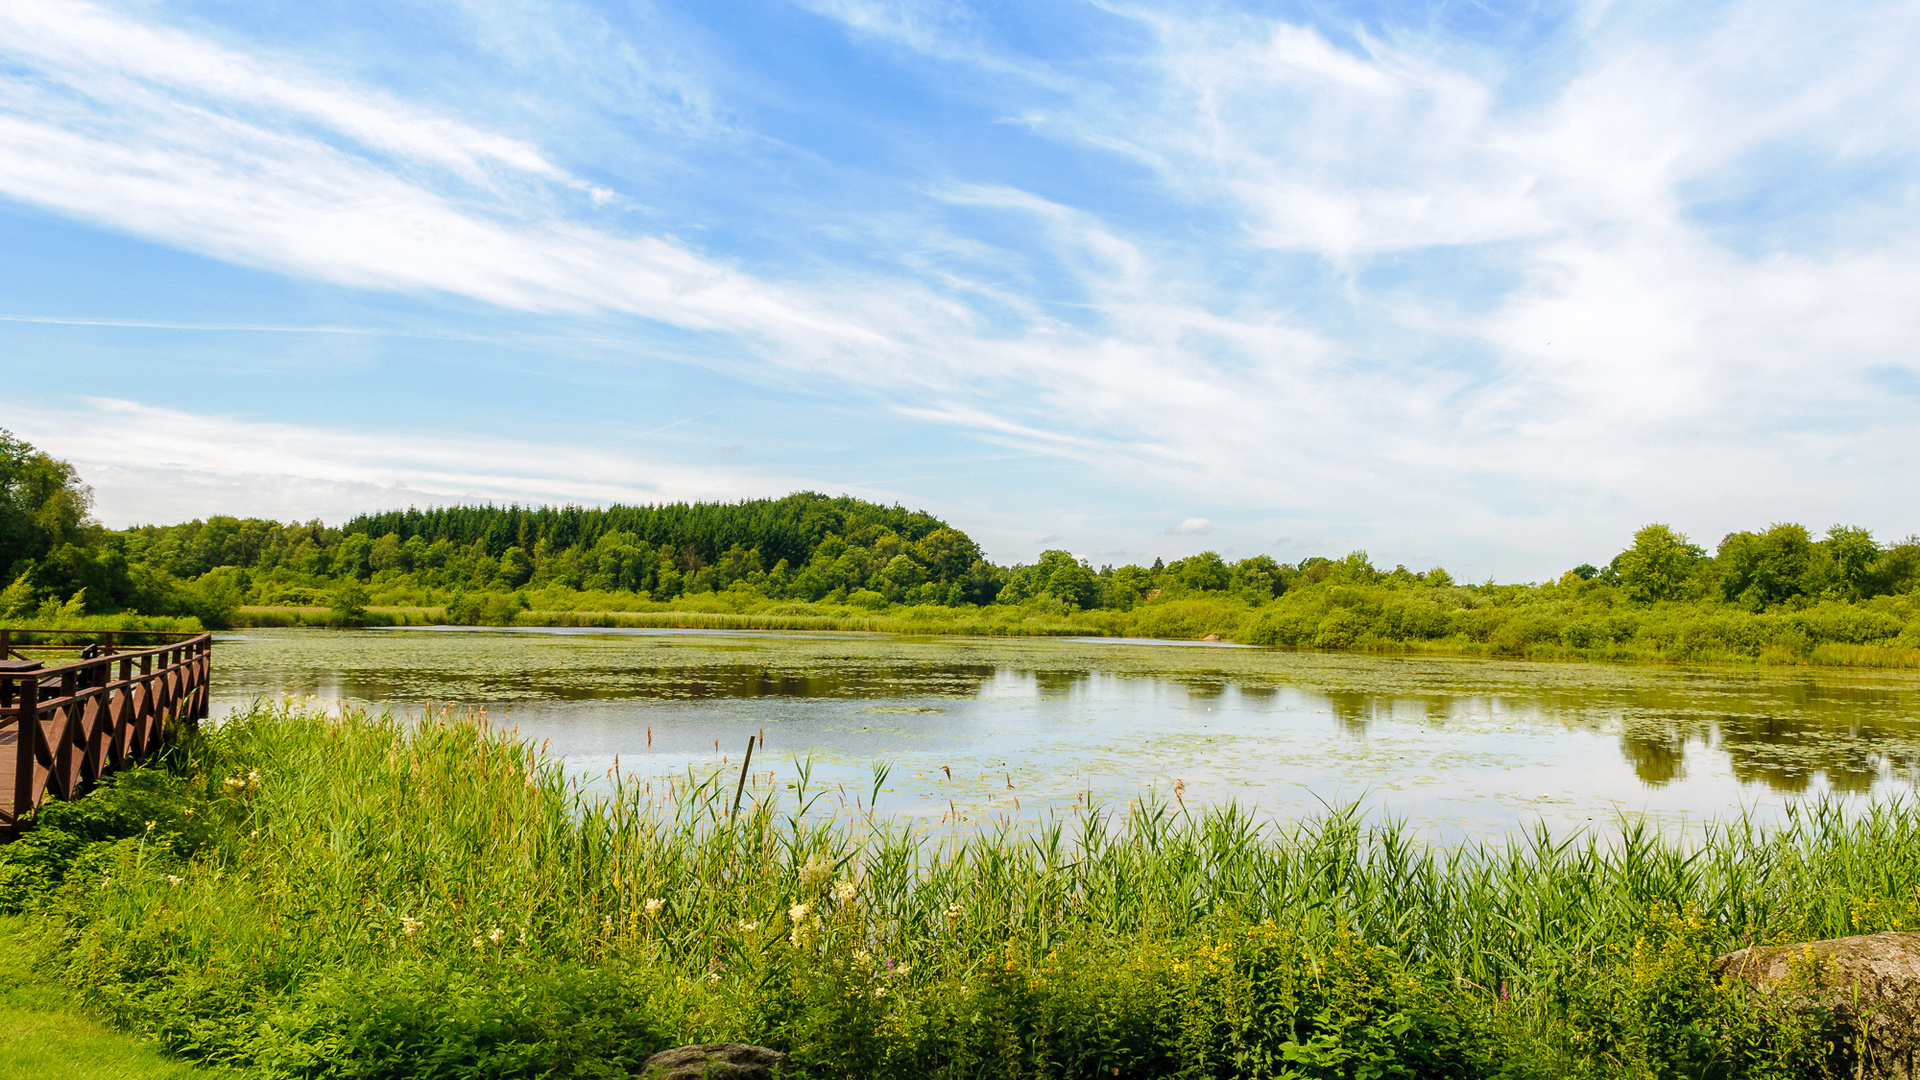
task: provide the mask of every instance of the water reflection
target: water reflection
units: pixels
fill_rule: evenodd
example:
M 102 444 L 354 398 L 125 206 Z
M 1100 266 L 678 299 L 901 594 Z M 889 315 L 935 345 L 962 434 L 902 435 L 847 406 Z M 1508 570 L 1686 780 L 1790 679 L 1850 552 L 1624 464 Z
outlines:
M 928 805 L 1006 804 L 983 783 L 988 771 L 1025 770 L 1028 801 L 1100 790 L 1123 795 L 1182 779 L 1189 799 L 1231 798 L 1279 807 L 1361 796 L 1412 819 L 1507 824 L 1543 815 L 1579 822 L 1624 810 L 1695 817 L 1817 794 L 1852 796 L 1911 786 L 1920 763 L 1920 678 L 1905 674 L 1508 663 L 1140 646 L 1117 648 L 1092 642 L 691 635 L 258 632 L 220 646 L 215 671 L 216 706 L 288 694 L 406 709 L 432 702 L 496 707 L 582 765 L 636 757 L 654 740 L 650 765 L 714 763 L 763 728 L 778 749 L 854 773 L 883 756 Z M 977 773 L 981 790 L 952 790 Z

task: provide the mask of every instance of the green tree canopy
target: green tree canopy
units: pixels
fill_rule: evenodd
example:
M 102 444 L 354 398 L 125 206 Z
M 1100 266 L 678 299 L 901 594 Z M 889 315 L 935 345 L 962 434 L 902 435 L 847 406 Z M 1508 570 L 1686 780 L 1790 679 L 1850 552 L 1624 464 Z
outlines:
M 1666 524 L 1649 524 L 1635 533 L 1633 546 L 1615 559 L 1615 568 L 1630 599 L 1643 603 L 1679 599 L 1688 595 L 1693 574 L 1705 552 Z
M 0 575 L 10 581 L 32 563 L 41 562 L 66 545 L 87 545 L 92 490 L 80 481 L 77 470 L 69 463 L 52 457 L 13 436 L 11 432 L 0 428 Z

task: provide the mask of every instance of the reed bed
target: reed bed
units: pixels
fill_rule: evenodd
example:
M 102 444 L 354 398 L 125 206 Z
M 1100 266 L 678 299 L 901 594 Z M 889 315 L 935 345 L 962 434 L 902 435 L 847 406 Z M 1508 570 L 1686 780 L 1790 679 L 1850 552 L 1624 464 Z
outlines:
M 886 775 L 846 813 L 810 783 L 804 762 L 758 774 L 734 812 L 734 776 L 712 775 L 583 785 L 535 747 L 472 716 L 434 715 L 418 722 L 352 711 L 333 716 L 288 705 L 256 708 L 180 745 L 165 769 L 135 770 L 86 801 L 50 810 L 44 828 L 0 854 L 0 904 L 34 911 L 47 957 L 113 1017 L 184 1054 L 279 1075 L 627 1075 L 648 1052 L 684 1042 L 742 1038 L 788 1049 L 808 1076 L 1786 1076 L 1845 1068 L 1846 1047 L 1819 1017 L 1731 998 L 1706 978 L 1706 959 L 1731 947 L 1909 927 L 1920 913 L 1920 820 L 1903 800 L 1845 815 L 1833 804 L 1808 804 L 1771 829 L 1737 818 L 1684 845 L 1630 820 L 1607 832 L 1557 838 L 1542 829 L 1498 843 L 1435 849 L 1348 806 L 1278 828 L 1235 806 L 1073 804 L 1036 828 L 917 830 L 868 810 Z

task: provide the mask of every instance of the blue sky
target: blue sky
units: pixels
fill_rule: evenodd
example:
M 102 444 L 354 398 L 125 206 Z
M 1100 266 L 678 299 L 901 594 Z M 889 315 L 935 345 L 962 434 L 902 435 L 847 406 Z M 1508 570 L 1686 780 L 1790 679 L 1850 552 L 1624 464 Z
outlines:
M 230 513 L 338 521 L 358 510 L 470 500 L 591 503 L 751 497 L 809 488 L 922 507 L 963 527 L 1006 563 L 1061 546 L 1101 564 L 1214 550 L 1287 559 L 1366 548 L 1377 561 L 1523 581 L 1612 556 L 1641 523 L 1667 520 L 1703 543 L 1778 520 L 1865 524 L 1886 540 L 1914 532 L 1920 397 L 1920 4 L 1171 4 L 814 0 L 677 3 L 9 0 L 0 24 L 0 425 L 81 465 L 109 525 Z

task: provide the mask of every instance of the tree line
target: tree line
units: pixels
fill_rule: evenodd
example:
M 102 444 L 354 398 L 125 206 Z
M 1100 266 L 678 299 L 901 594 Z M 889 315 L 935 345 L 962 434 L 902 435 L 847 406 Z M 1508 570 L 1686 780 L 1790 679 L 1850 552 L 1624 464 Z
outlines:
M 1633 605 L 1704 602 L 1758 613 L 1911 593 L 1920 582 L 1920 539 L 1881 545 L 1865 528 L 1835 525 L 1819 538 L 1797 523 L 1728 534 L 1711 553 L 1666 524 L 1647 525 L 1605 568 L 1586 563 L 1541 586 L 1458 585 L 1445 570 L 1376 569 L 1364 551 L 1285 563 L 1263 554 L 1231 561 L 1212 551 L 1153 565 L 1094 566 L 1062 550 L 1045 551 L 1033 564 L 993 565 L 965 533 L 923 512 L 809 492 L 743 502 L 586 507 L 455 506 L 358 515 L 341 526 L 218 516 L 172 525 L 107 530 L 90 517 L 91 495 L 75 469 L 0 430 L 0 616 L 11 619 L 119 612 L 194 615 L 218 625 L 239 605 L 435 604 L 504 620 L 541 597 L 565 594 L 636 597 L 663 603 L 706 594 L 860 607 L 1038 605 L 1069 611 L 1130 611 L 1157 603 L 1203 598 L 1259 609 L 1293 593 L 1302 601 L 1331 589 L 1440 590 L 1463 594 L 1451 608 L 1474 608 L 1467 591 L 1530 588 Z

